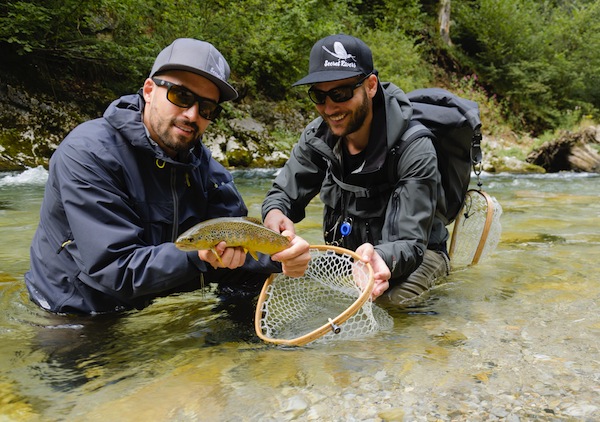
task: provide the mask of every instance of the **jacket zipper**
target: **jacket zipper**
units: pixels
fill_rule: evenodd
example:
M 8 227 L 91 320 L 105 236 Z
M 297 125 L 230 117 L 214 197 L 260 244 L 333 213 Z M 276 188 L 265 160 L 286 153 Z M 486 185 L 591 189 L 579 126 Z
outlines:
M 398 192 L 395 189 L 392 195 L 392 208 L 393 212 L 392 216 L 390 220 L 391 227 L 390 228 L 390 232 L 394 238 L 398 235 L 397 228 L 397 227 L 394 223 L 397 219 L 398 210 L 400 205 L 399 204 L 400 201 Z
M 178 235 L 178 204 L 176 184 L 176 171 L 175 167 L 172 167 L 171 170 L 170 187 L 172 196 L 173 204 L 173 215 L 171 241 L 175 241 Z

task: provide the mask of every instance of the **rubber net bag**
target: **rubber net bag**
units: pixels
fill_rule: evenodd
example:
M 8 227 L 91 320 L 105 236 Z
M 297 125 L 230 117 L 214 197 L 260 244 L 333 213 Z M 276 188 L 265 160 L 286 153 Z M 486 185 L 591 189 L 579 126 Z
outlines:
M 393 319 L 387 312 L 373 303 L 370 297 L 374 286 L 373 273 L 370 265 L 363 263 L 354 252 L 334 246 L 310 246 L 311 259 L 308 268 L 302 277 L 294 278 L 281 274 L 274 274 L 265 282 L 257 304 L 255 319 L 255 329 L 258 336 L 264 341 L 277 344 L 301 346 L 314 341 L 324 342 L 330 340 L 360 338 L 371 335 L 379 331 L 390 329 L 393 325 Z
M 476 264 L 490 255 L 495 251 L 500 239 L 502 230 L 500 219 L 502 212 L 502 207 L 496 199 L 485 192 L 480 190 L 468 190 L 464 205 L 455 221 L 453 229 L 449 252 L 453 268 L 463 267 Z

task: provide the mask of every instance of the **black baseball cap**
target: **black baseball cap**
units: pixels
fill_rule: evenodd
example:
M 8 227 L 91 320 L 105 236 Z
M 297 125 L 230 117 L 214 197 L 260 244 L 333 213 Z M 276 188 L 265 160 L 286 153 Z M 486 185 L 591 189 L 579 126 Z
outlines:
M 368 75 L 374 71 L 373 66 L 372 52 L 368 46 L 361 40 L 352 36 L 341 34 L 326 37 L 316 42 L 311 50 L 309 64 L 309 74 L 296 82 L 291 86 L 305 85 L 338 80 L 349 78 L 360 75 Z
M 207 78 L 217 86 L 220 92 L 219 102 L 236 99 L 239 96 L 237 92 L 227 81 L 230 75 L 230 69 L 228 63 L 220 52 L 211 44 L 207 42 L 189 38 L 179 38 L 160 52 L 157 56 L 150 74 L 150 78 L 164 72 L 171 70 L 181 70 L 191 72 Z

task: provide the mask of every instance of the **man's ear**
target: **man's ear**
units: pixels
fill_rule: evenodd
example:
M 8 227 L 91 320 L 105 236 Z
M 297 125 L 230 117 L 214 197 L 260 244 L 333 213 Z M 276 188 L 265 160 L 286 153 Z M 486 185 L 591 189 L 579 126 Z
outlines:
M 373 98 L 376 94 L 378 85 L 378 79 L 377 75 L 373 74 L 372 74 L 367 78 L 366 82 L 365 80 L 366 84 L 367 91 L 369 98 Z
M 155 85 L 151 78 L 147 78 L 144 83 L 143 88 L 143 96 L 146 103 L 150 102 L 150 101 L 152 97 L 152 93 L 155 87 Z

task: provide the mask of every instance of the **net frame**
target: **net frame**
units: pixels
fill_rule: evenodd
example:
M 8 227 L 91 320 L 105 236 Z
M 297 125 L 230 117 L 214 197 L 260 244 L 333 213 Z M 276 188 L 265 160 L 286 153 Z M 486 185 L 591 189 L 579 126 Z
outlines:
M 266 323 L 264 318 L 268 313 L 265 309 L 265 304 L 268 301 L 271 290 L 281 274 L 272 274 L 264 284 L 257 302 L 255 316 L 255 330 L 258 337 L 266 342 L 288 346 L 302 346 L 314 341 L 330 333 L 338 334 L 341 330 L 342 325 L 358 312 L 370 299 L 375 283 L 373 270 L 370 264 L 362 262 L 360 256 L 354 252 L 343 248 L 331 245 L 311 245 L 309 249 L 324 252 L 332 252 L 335 254 L 350 257 L 362 269 L 366 270 L 368 279 L 366 285 L 361 287 L 362 291 L 356 300 L 342 312 L 333 318 L 328 318 L 327 322 L 304 334 L 290 339 L 286 338 L 274 338 L 267 335 L 264 328 Z
M 486 210 L 486 214 L 483 226 L 479 237 L 479 241 L 471 259 L 470 262 L 461 263 L 464 265 L 476 265 L 482 258 L 485 252 L 490 252 L 490 247 L 486 248 L 488 241 L 488 237 L 492 228 L 493 223 L 498 219 L 502 212 L 500 204 L 485 191 L 478 189 L 470 189 L 467 193 L 465 202 L 454 223 L 449 250 L 449 254 L 451 261 L 455 260 L 460 242 L 459 237 L 462 233 L 461 226 L 465 224 L 469 217 L 465 215 L 465 211 L 471 204 L 473 195 L 477 195 L 484 199 Z

